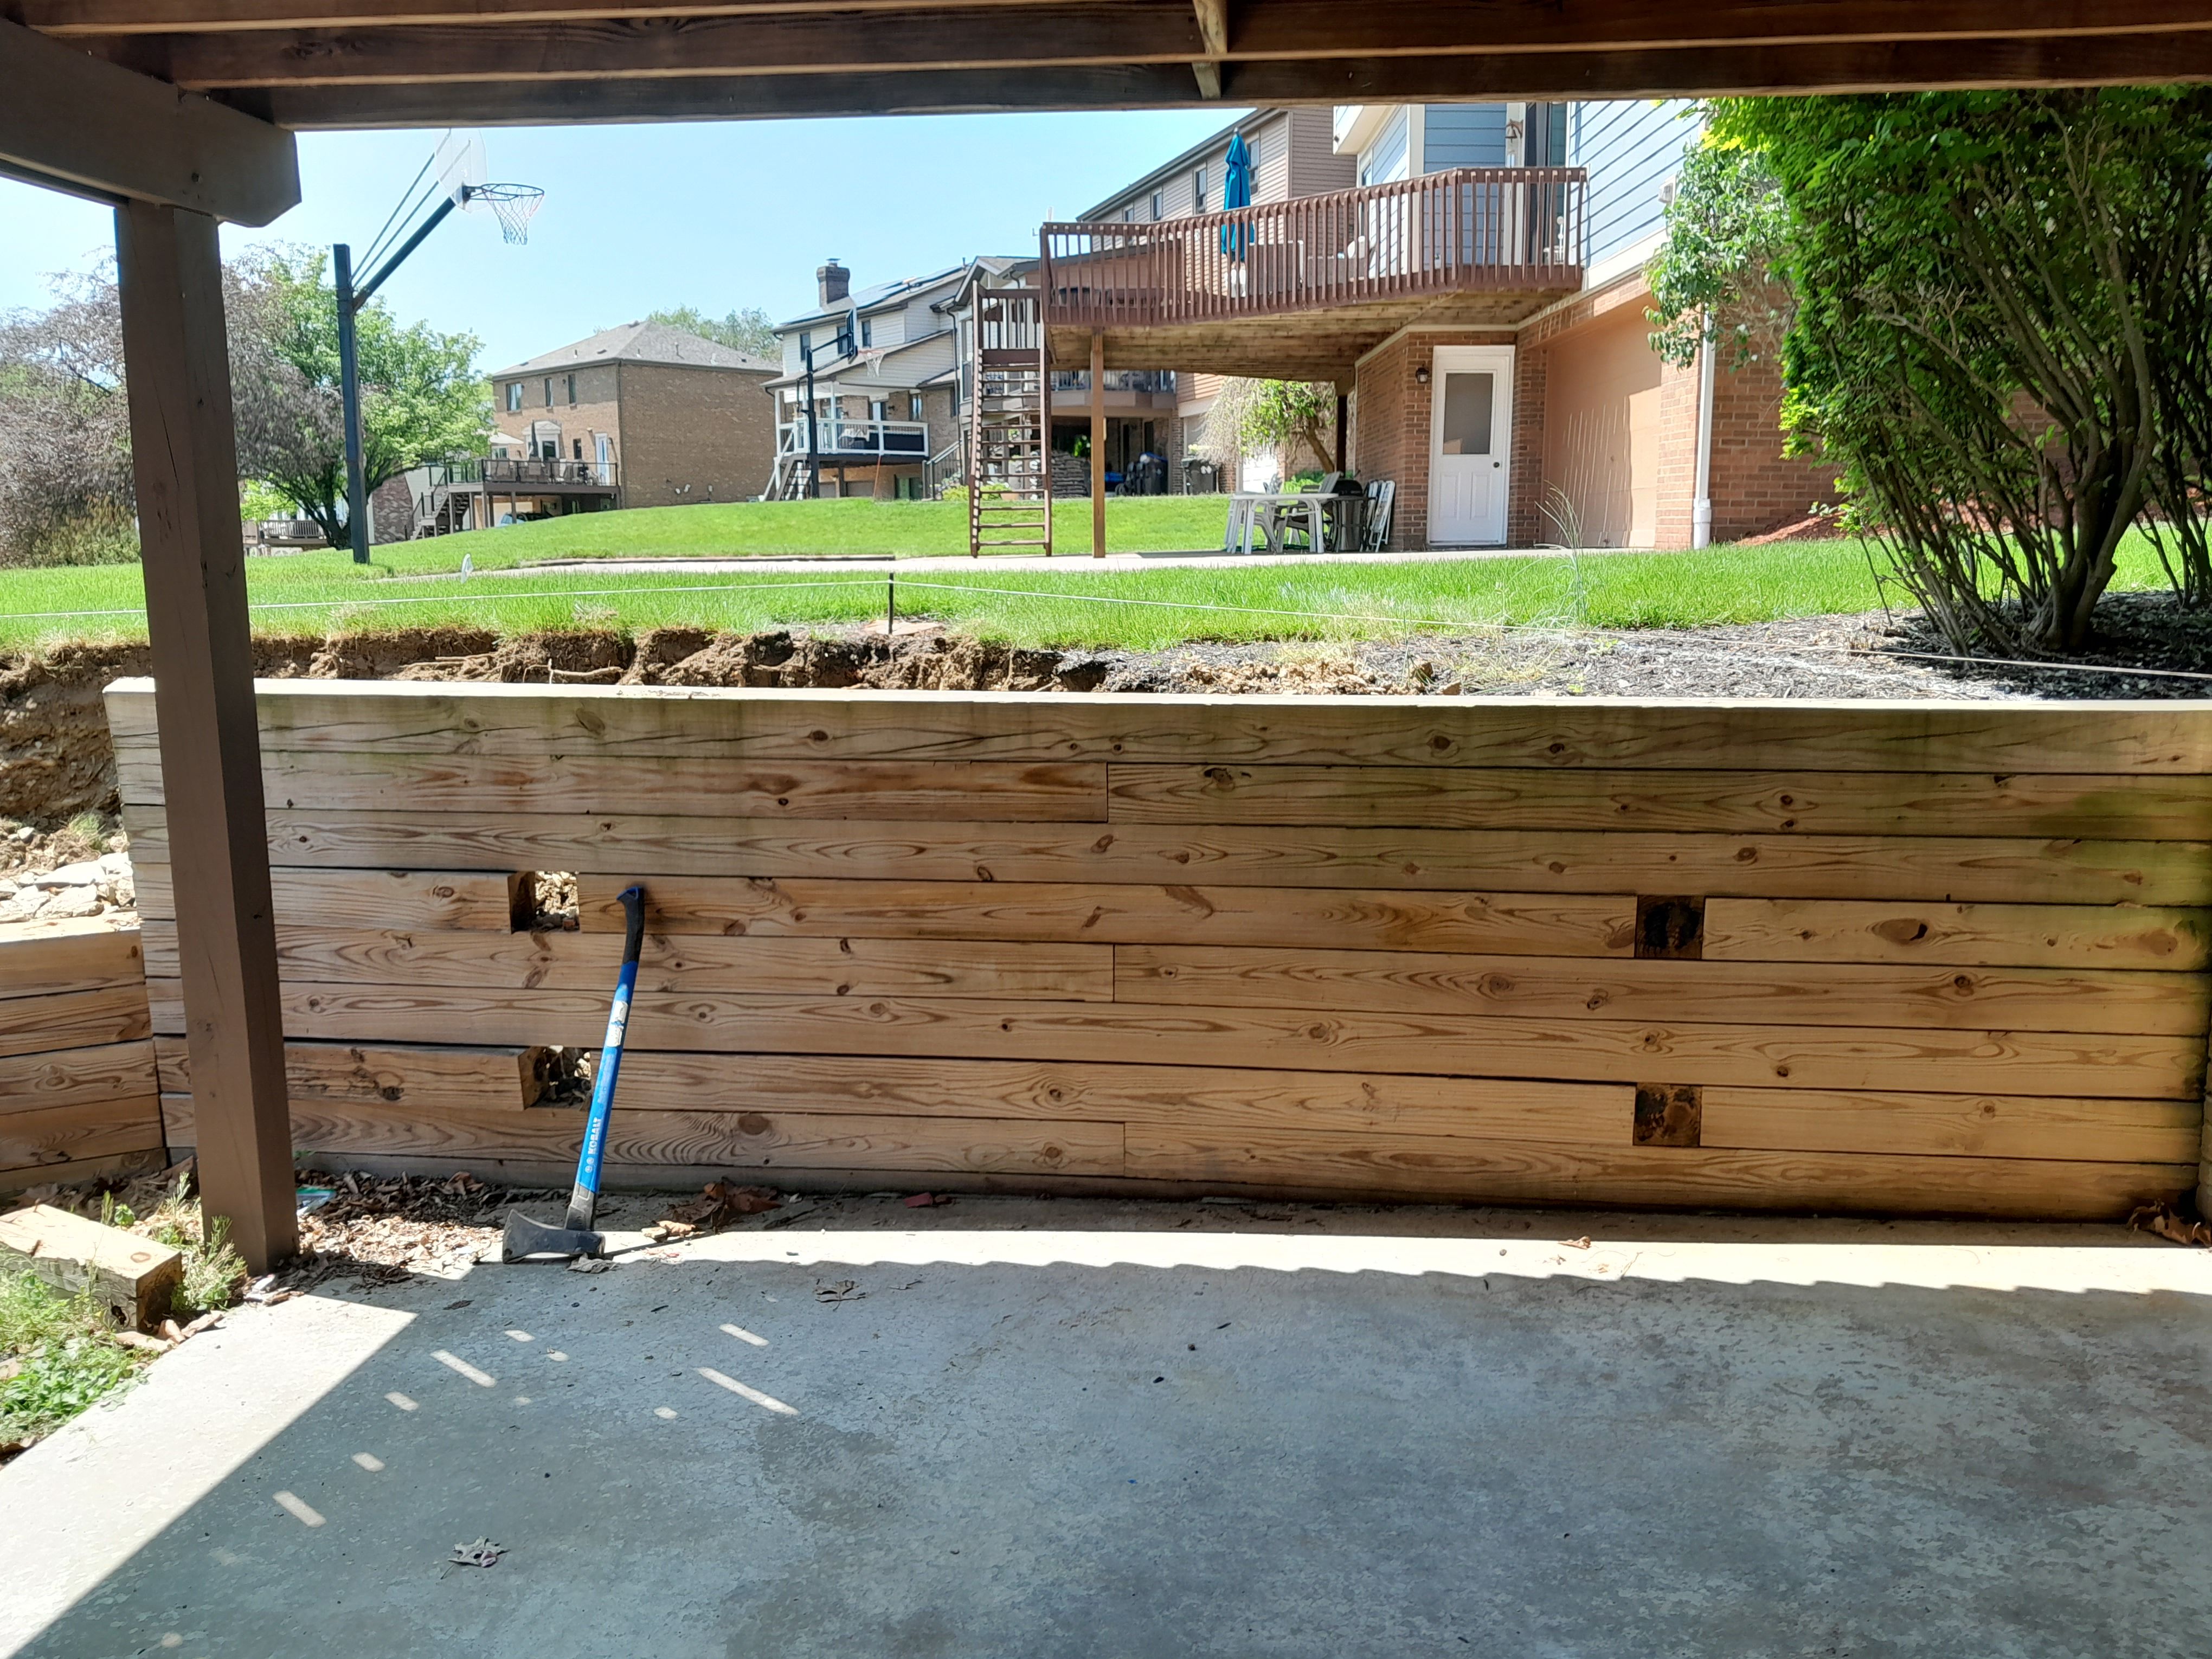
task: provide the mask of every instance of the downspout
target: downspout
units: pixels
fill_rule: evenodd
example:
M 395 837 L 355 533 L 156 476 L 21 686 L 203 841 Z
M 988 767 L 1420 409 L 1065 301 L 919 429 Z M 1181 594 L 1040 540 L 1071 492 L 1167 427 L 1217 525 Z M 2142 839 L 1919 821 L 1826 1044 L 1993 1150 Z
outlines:
M 1705 549 L 1711 544 L 1713 520 L 1711 483 L 1716 382 L 1716 337 L 1709 312 L 1699 350 L 1699 379 L 1693 500 L 1692 549 Z

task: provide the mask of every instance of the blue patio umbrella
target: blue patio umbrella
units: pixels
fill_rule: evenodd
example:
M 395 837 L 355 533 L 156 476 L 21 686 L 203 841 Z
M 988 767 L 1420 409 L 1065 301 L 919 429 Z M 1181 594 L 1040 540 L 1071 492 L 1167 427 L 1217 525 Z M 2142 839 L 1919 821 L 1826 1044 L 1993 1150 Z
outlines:
M 1222 201 L 1224 210 L 1248 207 L 1252 204 L 1252 155 L 1240 131 L 1232 136 L 1226 155 Z M 1221 251 L 1241 261 L 1252 233 L 1247 225 L 1223 225 L 1220 233 Z

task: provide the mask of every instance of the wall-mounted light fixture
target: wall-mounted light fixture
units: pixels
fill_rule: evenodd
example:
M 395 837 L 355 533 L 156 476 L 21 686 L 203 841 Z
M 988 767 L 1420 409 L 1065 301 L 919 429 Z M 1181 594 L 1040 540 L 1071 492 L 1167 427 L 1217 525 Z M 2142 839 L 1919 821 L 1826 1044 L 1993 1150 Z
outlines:
M 1414 378 L 1417 384 L 1425 386 L 1431 382 L 1431 370 L 1427 366 L 1424 365 L 1416 368 L 1414 371 Z

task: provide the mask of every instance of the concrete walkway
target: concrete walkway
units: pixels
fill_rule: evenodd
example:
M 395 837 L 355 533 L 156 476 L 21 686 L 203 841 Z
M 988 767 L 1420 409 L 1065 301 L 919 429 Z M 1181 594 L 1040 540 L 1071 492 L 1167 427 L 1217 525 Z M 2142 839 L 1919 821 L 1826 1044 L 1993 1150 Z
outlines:
M 1139 1656 L 2199 1656 L 2212 1625 L 2212 1257 L 2112 1229 L 1777 1222 L 1496 1212 L 973 1200 L 920 1212 L 880 1198 L 795 1206 L 721 1237 L 633 1256 L 611 1273 L 481 1266 L 461 1280 L 316 1297 L 245 1314 L 156 1364 L 148 1382 L 0 1472 L 0 1654 L 325 1656 L 1133 1659 Z M 492 1569 L 444 1565 L 453 1547 L 487 1536 L 507 1548 Z

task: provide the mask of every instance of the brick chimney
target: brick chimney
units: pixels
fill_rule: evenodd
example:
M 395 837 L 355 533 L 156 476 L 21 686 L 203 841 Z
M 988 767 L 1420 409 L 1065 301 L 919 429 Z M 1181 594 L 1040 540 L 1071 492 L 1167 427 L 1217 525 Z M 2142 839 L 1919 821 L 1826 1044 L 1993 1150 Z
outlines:
M 817 270 L 820 308 L 828 310 L 846 301 L 850 291 L 849 271 L 833 257 Z

